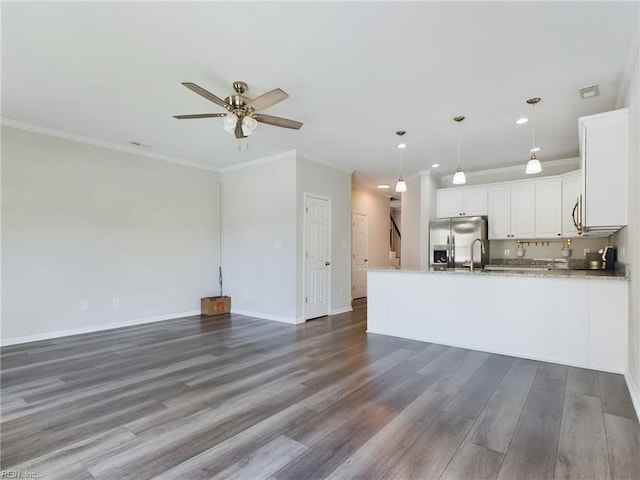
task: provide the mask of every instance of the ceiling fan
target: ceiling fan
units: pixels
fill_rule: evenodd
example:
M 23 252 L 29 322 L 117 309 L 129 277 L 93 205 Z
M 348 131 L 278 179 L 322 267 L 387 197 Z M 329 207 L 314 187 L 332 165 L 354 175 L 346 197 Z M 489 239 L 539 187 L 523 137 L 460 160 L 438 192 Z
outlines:
M 236 138 L 244 138 L 251 134 L 256 127 L 258 122 L 291 129 L 300 129 L 304 123 L 284 118 L 254 112 L 263 109 L 285 100 L 289 95 L 281 89 L 277 88 L 255 98 L 251 99 L 243 95 L 248 89 L 247 83 L 240 81 L 235 81 L 233 86 L 236 93 L 228 96 L 223 100 L 215 95 L 192 82 L 183 82 L 182 85 L 227 110 L 227 113 L 175 115 L 175 119 L 190 119 L 220 117 L 224 117 L 224 129 L 228 132 L 234 134 Z

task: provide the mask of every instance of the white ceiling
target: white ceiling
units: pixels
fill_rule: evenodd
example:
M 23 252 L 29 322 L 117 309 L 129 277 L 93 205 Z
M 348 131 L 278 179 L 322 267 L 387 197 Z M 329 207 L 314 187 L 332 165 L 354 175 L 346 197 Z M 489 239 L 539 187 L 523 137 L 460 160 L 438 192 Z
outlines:
M 135 141 L 152 147 L 146 151 L 222 168 L 296 148 L 303 157 L 355 172 L 360 184 L 394 183 L 400 170 L 395 130 L 406 129 L 403 176 L 407 177 L 438 162 L 443 175 L 451 174 L 457 166 L 457 132 L 453 116 L 467 115 L 462 127 L 462 167 L 467 171 L 526 164 L 531 141 L 531 125 L 516 126 L 516 118 L 532 114 L 525 100 L 536 95 L 543 98 L 536 108 L 536 136 L 542 162 L 577 156 L 577 117 L 617 108 L 628 77 L 629 59 L 638 37 L 638 2 L 297 2 L 42 2 L 2 2 L 2 117 L 126 146 Z M 291 98 L 262 112 L 305 122 L 300 131 L 260 124 L 250 139 L 239 141 L 222 130 L 220 119 L 176 120 L 174 114 L 223 112 L 220 108 L 179 84 L 190 80 L 222 98 L 231 93 L 233 80 L 248 82 L 250 98 L 280 86 Z M 599 83 L 601 96 L 581 101 L 577 88 L 594 83 Z

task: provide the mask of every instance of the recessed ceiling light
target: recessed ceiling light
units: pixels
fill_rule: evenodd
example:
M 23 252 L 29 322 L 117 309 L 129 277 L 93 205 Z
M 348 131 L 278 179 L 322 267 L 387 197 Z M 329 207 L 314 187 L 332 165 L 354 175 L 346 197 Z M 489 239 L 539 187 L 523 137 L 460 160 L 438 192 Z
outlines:
M 381 184 L 376 186 L 378 187 L 376 188 L 381 189 L 389 189 L 390 187 L 390 185 L 388 184 Z
M 524 124 L 528 122 L 528 118 L 524 117 L 521 117 L 514 122 L 519 125 Z
M 406 148 L 408 146 L 404 143 L 401 143 L 397 145 L 397 148 L 402 149 Z
M 530 152 L 534 153 L 537 152 L 538 152 L 542 149 L 539 147 L 534 147 L 530 149 Z
M 436 168 L 440 167 L 440 164 L 436 163 L 434 163 L 433 165 L 432 163 L 432 168 Z

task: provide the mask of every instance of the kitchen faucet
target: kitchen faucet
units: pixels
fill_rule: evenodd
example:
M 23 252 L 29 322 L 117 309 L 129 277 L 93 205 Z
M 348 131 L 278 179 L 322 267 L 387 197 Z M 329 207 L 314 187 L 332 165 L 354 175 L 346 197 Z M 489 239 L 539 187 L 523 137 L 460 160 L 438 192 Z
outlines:
M 479 241 L 481 246 L 481 267 L 482 265 L 482 257 L 485 253 L 485 249 L 484 242 L 481 238 L 477 238 L 471 243 L 470 250 L 470 271 L 474 271 L 474 259 L 473 257 L 474 253 L 474 249 L 475 243 Z

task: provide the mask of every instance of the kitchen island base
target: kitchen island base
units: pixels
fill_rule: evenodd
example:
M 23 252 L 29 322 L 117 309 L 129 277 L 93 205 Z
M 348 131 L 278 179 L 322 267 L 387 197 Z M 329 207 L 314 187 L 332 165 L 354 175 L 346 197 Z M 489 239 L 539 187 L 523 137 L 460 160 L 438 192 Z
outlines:
M 624 374 L 627 367 L 628 282 L 594 278 L 541 278 L 537 276 L 515 276 L 456 274 L 433 272 L 381 270 L 369 270 L 368 275 L 367 332 L 375 333 L 422 341 Z

